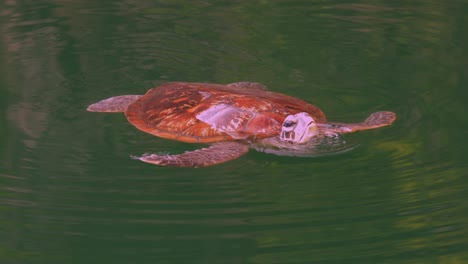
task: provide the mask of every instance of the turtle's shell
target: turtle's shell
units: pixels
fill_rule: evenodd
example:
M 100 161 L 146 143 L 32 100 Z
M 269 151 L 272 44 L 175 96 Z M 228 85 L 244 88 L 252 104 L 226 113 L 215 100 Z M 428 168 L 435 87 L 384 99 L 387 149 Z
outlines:
M 202 83 L 194 83 L 174 82 L 165 84 L 150 90 L 143 96 L 128 106 L 125 113 L 130 123 L 143 131 L 164 138 L 187 142 L 211 142 L 242 139 L 259 139 L 278 135 L 281 130 L 282 123 L 286 116 L 300 112 L 307 112 L 319 123 L 324 123 L 327 119 L 320 109 L 302 100 L 285 95 L 256 88 L 239 86 Z

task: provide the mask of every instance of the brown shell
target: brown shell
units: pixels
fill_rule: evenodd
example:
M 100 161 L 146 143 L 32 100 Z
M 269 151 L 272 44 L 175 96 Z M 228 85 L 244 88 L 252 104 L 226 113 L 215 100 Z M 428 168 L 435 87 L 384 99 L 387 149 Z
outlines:
M 187 142 L 211 142 L 242 139 L 257 139 L 274 136 L 280 133 L 283 120 L 288 115 L 300 112 L 307 112 L 319 123 L 324 123 L 326 119 L 322 111 L 317 107 L 299 99 L 282 94 L 249 87 L 244 87 L 202 83 L 194 83 L 174 82 L 165 84 L 150 90 L 143 96 L 128 106 L 125 113 L 130 123 L 142 131 L 164 138 Z

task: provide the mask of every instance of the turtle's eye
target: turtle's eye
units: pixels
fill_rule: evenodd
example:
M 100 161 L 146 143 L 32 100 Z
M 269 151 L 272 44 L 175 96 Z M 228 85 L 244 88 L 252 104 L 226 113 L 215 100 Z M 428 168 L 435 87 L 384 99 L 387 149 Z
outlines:
M 296 122 L 289 120 L 287 122 L 286 120 L 283 124 L 283 127 L 291 127 L 295 125 L 296 123 Z

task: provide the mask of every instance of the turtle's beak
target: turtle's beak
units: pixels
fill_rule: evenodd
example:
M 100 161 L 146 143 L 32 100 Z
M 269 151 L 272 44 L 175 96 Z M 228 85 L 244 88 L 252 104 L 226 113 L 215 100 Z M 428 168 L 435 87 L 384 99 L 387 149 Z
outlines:
M 313 137 L 317 135 L 318 135 L 318 128 L 316 123 L 313 119 L 306 125 L 306 129 L 305 129 L 303 134 L 297 143 L 302 144 L 306 143 Z

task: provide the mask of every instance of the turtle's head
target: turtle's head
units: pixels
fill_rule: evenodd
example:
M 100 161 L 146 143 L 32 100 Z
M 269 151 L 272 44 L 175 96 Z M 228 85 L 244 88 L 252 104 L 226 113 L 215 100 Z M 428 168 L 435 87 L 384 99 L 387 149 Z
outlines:
M 294 115 L 290 115 L 286 117 L 282 125 L 282 129 L 280 135 L 280 140 L 294 143 L 306 143 L 309 139 L 318 134 L 318 130 L 317 125 L 313 118 L 309 114 L 305 112 L 301 112 Z

